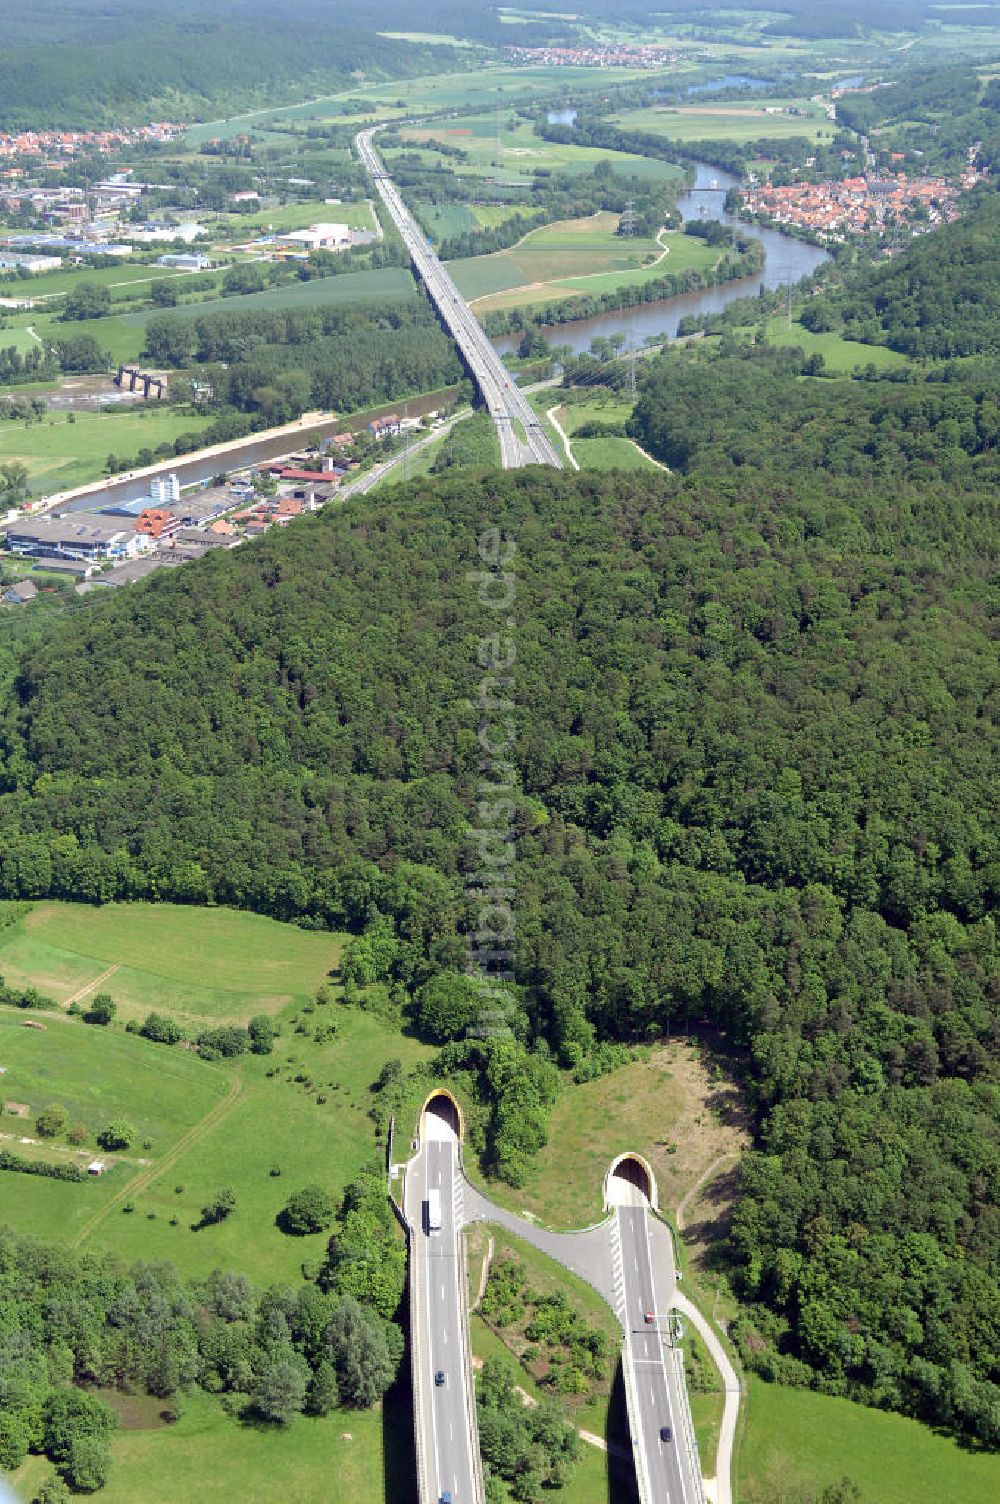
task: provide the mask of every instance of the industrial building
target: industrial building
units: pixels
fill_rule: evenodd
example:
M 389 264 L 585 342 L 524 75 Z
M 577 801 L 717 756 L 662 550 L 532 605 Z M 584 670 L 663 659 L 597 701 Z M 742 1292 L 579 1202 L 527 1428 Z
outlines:
M 18 556 L 85 561 L 132 558 L 153 548 L 153 539 L 136 531 L 134 527 L 93 513 L 80 512 L 58 515 L 44 514 L 34 518 L 20 518 L 6 524 L 6 547 Z

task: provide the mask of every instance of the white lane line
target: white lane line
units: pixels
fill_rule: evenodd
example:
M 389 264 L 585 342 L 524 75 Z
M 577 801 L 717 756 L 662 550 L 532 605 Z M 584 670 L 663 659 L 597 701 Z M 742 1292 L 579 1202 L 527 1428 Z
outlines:
M 433 1442 L 434 1462 L 434 1486 L 438 1488 L 441 1476 L 438 1431 L 432 1409 L 430 1416 L 430 1422 Z M 428 1350 L 430 1347 L 433 1325 L 431 1315 L 431 1283 L 429 1277 L 429 1269 L 425 1269 L 427 1319 L 428 1325 L 427 1332 Z M 427 1171 L 429 1176 L 430 1149 L 428 1149 Z M 432 1359 L 433 1369 L 433 1355 L 428 1352 Z
M 674 1437 L 678 1435 L 674 1414 L 670 1380 L 665 1357 L 665 1345 L 661 1341 L 658 1344 L 670 1426 Z M 655 1310 L 656 1300 L 656 1291 L 654 1269 L 649 1232 L 649 1211 L 643 1207 L 642 1220 L 652 1302 Z M 679 1454 L 676 1459 L 677 1463 L 677 1472 L 681 1488 L 681 1504 L 687 1504 L 687 1490 L 683 1458 Z

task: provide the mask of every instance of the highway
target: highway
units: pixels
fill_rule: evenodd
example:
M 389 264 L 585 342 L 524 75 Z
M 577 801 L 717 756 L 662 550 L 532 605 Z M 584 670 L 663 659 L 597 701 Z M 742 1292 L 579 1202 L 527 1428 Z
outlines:
M 562 469 L 561 461 L 546 431 L 527 398 L 507 370 L 478 321 L 407 208 L 371 141 L 378 126 L 360 131 L 355 139 L 356 149 L 402 237 L 416 269 L 440 313 L 441 318 L 458 345 L 497 428 L 503 468 L 508 469 L 530 464 L 543 464 Z
M 466 1316 L 461 1294 L 466 1276 L 462 1236 L 462 1183 L 457 1136 L 449 1122 L 431 1112 L 425 1112 L 419 1152 L 406 1168 L 405 1212 L 411 1231 L 411 1278 L 415 1283 L 411 1308 L 415 1398 L 422 1462 L 421 1504 L 436 1504 L 447 1492 L 454 1504 L 483 1504 L 483 1498 Z M 432 1187 L 440 1192 L 441 1230 L 431 1231 L 428 1224 L 428 1198 Z M 435 1380 L 440 1372 L 445 1377 L 440 1385 Z
M 659 1248 L 654 1252 L 653 1240 L 663 1228 L 654 1222 L 645 1203 L 618 1206 L 616 1210 L 624 1301 L 623 1325 L 634 1378 L 633 1401 L 629 1408 L 641 1497 L 655 1504 L 701 1504 L 700 1480 L 694 1484 L 688 1450 L 682 1397 L 676 1392 L 680 1381 L 669 1344 L 666 1327 L 674 1293 L 672 1258 L 666 1265 Z M 671 1441 L 661 1440 L 661 1428 L 670 1426 Z M 646 1313 L 654 1314 L 654 1321 L 646 1323 Z

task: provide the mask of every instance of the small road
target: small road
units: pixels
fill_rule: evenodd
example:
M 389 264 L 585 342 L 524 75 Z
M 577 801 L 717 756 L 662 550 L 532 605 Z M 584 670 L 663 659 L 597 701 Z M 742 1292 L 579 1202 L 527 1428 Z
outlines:
M 425 1111 L 419 1151 L 407 1167 L 405 1185 L 405 1214 L 410 1230 L 413 1327 L 411 1335 L 415 1401 L 423 1467 L 422 1504 L 436 1504 L 447 1491 L 455 1504 L 483 1504 L 471 1356 L 468 1343 L 467 1310 L 463 1295 L 466 1278 L 464 1244 L 461 1237 L 463 1177 L 459 1162 L 458 1138 L 450 1122 Z M 435 1231 L 429 1229 L 428 1196 L 432 1188 L 440 1192 L 441 1228 Z M 444 1376 L 442 1384 L 435 1382 L 438 1373 Z
M 572 452 L 569 436 L 562 426 L 558 418 L 559 405 L 548 408 L 546 415 L 549 422 L 555 430 L 561 441 L 567 458 L 572 467 L 576 470 L 580 469 L 579 464 Z
M 722 1377 L 724 1390 L 724 1408 L 716 1454 L 716 1477 L 706 1484 L 706 1492 L 715 1504 L 732 1504 L 732 1460 L 741 1393 L 739 1378 L 717 1333 L 704 1315 L 686 1296 L 676 1293 L 674 1302 L 677 1308 L 702 1337 Z
M 398 470 L 404 470 L 409 460 L 436 440 L 447 434 L 457 422 L 472 416 L 472 409 L 467 409 L 454 414 L 435 429 L 410 445 L 356 478 L 341 485 L 335 499 L 340 500 L 367 493 L 382 480 Z
M 562 469 L 562 463 L 536 412 L 505 366 L 469 306 L 413 218 L 386 170 L 371 141 L 378 126 L 362 129 L 355 139 L 356 148 L 403 240 L 414 265 L 458 347 L 496 425 L 504 470 L 537 463 Z

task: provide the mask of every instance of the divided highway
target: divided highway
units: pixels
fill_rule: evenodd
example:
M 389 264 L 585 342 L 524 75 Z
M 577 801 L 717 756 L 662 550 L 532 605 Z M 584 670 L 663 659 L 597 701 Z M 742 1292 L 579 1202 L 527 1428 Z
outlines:
M 634 1439 L 640 1498 L 657 1504 L 701 1504 L 702 1492 L 687 1445 L 685 1397 L 678 1391 L 682 1381 L 666 1333 L 674 1293 L 673 1268 L 668 1234 L 665 1239 L 667 1258 L 659 1247 L 654 1254 L 653 1239 L 666 1230 L 654 1221 L 645 1200 L 637 1192 L 635 1204 L 616 1207 L 624 1309 L 622 1315 L 630 1374 L 629 1415 Z
M 500 443 L 503 468 L 508 469 L 530 464 L 543 464 L 562 469 L 560 458 L 533 408 L 502 362 L 462 295 L 411 215 L 371 142 L 377 127 L 363 129 L 356 137 L 356 148 L 400 234 L 444 322 L 459 347 L 495 423 Z
M 424 1111 L 419 1151 L 407 1167 L 405 1185 L 405 1216 L 411 1231 L 411 1335 L 421 1504 L 483 1504 L 483 1489 L 468 1331 L 467 1309 L 463 1299 L 466 1277 L 464 1247 L 461 1236 L 463 1176 L 459 1162 L 458 1138 L 450 1122 L 433 1112 Z

